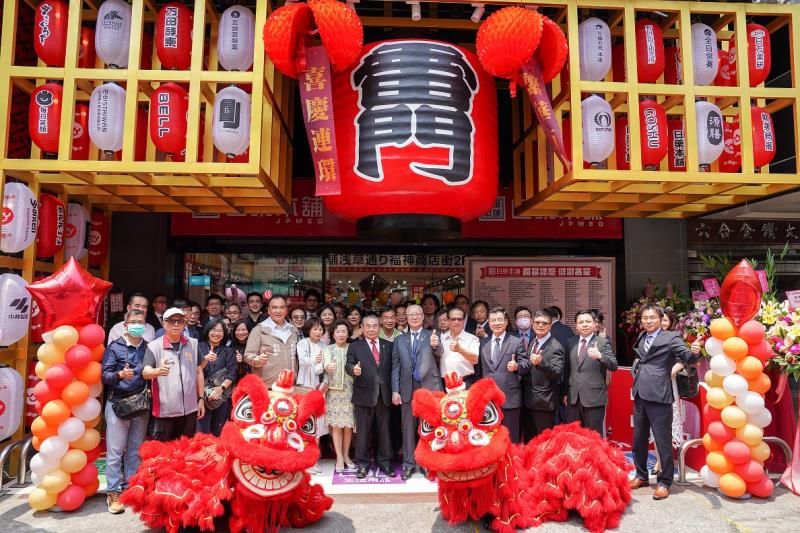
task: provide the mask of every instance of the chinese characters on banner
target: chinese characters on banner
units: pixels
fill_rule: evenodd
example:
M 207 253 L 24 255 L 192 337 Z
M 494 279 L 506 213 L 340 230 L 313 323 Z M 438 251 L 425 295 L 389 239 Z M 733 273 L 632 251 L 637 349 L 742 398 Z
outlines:
M 782 220 L 778 221 L 762 220 L 710 220 L 696 219 L 687 221 L 687 239 L 689 243 L 703 244 L 708 243 L 721 244 L 771 244 L 782 245 L 787 242 L 791 244 L 800 242 L 800 220 L 794 221 Z
M 546 86 L 543 80 L 541 65 L 535 55 L 522 67 L 522 76 L 525 87 L 539 122 L 543 129 L 546 138 L 556 156 L 567 169 L 571 168 L 571 162 L 567 156 L 560 127 L 555 117 Z
M 328 272 L 356 272 L 364 270 L 369 270 L 377 272 L 463 272 L 465 257 L 461 255 L 437 254 L 330 254 L 327 259 Z
M 304 122 L 316 176 L 316 196 L 341 194 L 341 183 L 339 172 L 333 110 L 332 105 L 333 101 L 331 87 L 330 64 L 323 45 L 306 48 L 307 70 L 301 73 L 299 81 L 301 104 L 303 110 Z
M 518 258 L 493 258 L 467 257 L 466 262 L 467 287 L 473 300 L 481 299 L 487 301 L 490 307 L 501 305 L 510 313 L 516 307 L 522 305 L 534 308 L 556 305 L 563 310 L 563 322 L 571 327 L 574 323 L 574 316 L 577 310 L 595 308 L 601 310 L 606 317 L 615 317 L 614 283 L 615 265 L 614 258 L 538 258 L 534 259 Z

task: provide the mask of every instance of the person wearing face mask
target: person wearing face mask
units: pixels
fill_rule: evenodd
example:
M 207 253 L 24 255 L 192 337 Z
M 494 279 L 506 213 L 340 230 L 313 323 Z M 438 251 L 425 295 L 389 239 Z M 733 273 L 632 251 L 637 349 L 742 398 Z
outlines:
M 135 309 L 146 313 L 148 306 L 148 299 L 141 293 L 134 293 L 129 297 L 127 305 L 126 312 Z M 107 345 L 122 337 L 126 332 L 126 322 L 123 320 L 114 325 L 109 332 Z M 152 341 L 155 337 L 155 330 L 152 325 L 145 322 L 144 328 L 145 328 L 142 338 L 147 342 Z
M 121 337 L 108 344 L 104 353 L 102 365 L 102 382 L 110 393 L 105 408 L 106 434 L 106 452 L 107 504 L 109 512 L 116 514 L 123 512 L 125 507 L 119 501 L 120 493 L 127 488 L 128 480 L 137 470 L 140 463 L 139 448 L 145 438 L 149 419 L 149 411 L 125 420 L 118 418 L 114 410 L 114 405 L 119 399 L 143 392 L 146 386 L 142 373 L 144 357 L 147 345 L 142 339 L 145 332 L 145 310 L 131 309 L 126 313 L 124 324 L 125 331 Z
M 526 306 L 519 306 L 514 309 L 515 329 L 512 334 L 520 339 L 526 351 L 532 342 L 534 335 L 531 328 L 532 324 L 532 311 Z

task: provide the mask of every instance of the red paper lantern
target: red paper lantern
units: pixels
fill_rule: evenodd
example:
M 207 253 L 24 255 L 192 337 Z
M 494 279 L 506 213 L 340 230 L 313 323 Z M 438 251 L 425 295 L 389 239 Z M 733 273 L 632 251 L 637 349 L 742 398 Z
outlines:
M 748 261 L 743 259 L 739 264 L 732 269 L 725 278 L 721 287 L 720 300 L 723 313 L 737 328 L 752 318 L 759 309 L 761 301 L 761 286 L 757 274 Z
M 46 193 L 40 194 L 39 217 L 39 224 L 37 229 L 36 244 L 36 256 L 40 259 L 44 259 L 52 257 L 62 249 L 64 245 L 64 231 L 66 212 L 63 202 L 56 196 Z
M 667 126 L 668 132 L 668 167 L 670 171 L 675 171 L 686 172 L 686 141 L 685 132 L 682 119 L 676 117 L 668 118 Z
M 733 173 L 739 172 L 741 165 L 741 135 L 738 117 L 732 122 L 725 122 L 723 128 L 723 135 L 724 149 L 719 159 L 719 168 L 720 172 Z
M 612 48 L 612 78 L 614 82 L 624 82 L 626 78 L 625 51 L 624 44 L 621 43 L 616 45 Z
M 152 60 L 154 44 L 153 35 L 147 32 L 142 32 L 142 39 L 140 59 L 140 69 L 144 70 L 148 70 L 152 69 Z
M 756 106 L 751 106 L 754 167 L 755 169 L 768 165 L 774 157 L 776 152 L 776 137 L 773 122 L 770 114 L 761 108 Z
M 714 85 L 719 86 L 735 86 L 735 81 L 731 76 L 733 70 L 731 58 L 731 54 L 727 51 L 719 49 L 718 52 L 718 63 L 719 65 L 717 75 L 714 81 Z
M 159 11 L 155 26 L 155 45 L 157 54 L 163 69 L 184 70 L 189 69 L 191 62 L 191 37 L 193 18 L 191 10 L 183 4 L 172 2 L 163 6 Z
M 682 77 L 681 54 L 680 48 L 673 46 L 665 48 L 665 57 L 664 82 L 667 84 L 677 85 L 682 84 Z
M 101 266 L 108 256 L 109 248 L 109 221 L 106 215 L 99 211 L 93 211 L 91 217 L 90 233 L 89 237 L 88 264 L 91 267 L 97 267 Z
M 615 131 L 615 150 L 616 168 L 619 170 L 630 170 L 630 139 L 629 124 L 627 116 L 622 116 L 616 120 Z
M 771 65 L 771 44 L 769 32 L 764 26 L 754 23 L 748 23 L 746 27 L 747 28 L 748 48 L 748 62 L 750 83 L 751 87 L 757 86 L 764 82 L 770 73 Z
M 58 153 L 63 87 L 57 83 L 49 82 L 36 88 L 31 94 L 29 105 L 29 131 L 31 139 L 43 152 Z
M 638 81 L 641 83 L 655 83 L 664 72 L 665 68 L 665 55 L 663 38 L 661 29 L 659 25 L 653 21 L 648 19 L 640 19 L 636 24 L 635 28 Z
M 443 232 L 451 236 L 460 221 L 477 218 L 494 204 L 498 186 L 497 107 L 493 79 L 483 70 L 476 54 L 450 43 L 415 39 L 374 42 L 364 47 L 356 65 L 333 76 L 333 101 L 342 194 L 324 197 L 326 208 L 347 220 L 370 219 L 358 225 L 364 231 L 369 222 L 375 222 L 374 229 L 390 219 L 380 215 L 393 215 L 399 225 L 407 224 L 414 229 L 422 229 L 419 215 L 433 215 L 429 220 L 443 223 Z M 441 66 L 439 75 L 429 71 L 432 61 L 448 53 L 449 63 Z M 397 90 L 386 92 L 384 82 L 397 81 Z M 435 108 L 444 104 L 450 109 L 444 112 Z M 410 124 L 417 124 L 413 131 L 402 123 Z
M 94 29 L 86 26 L 81 26 L 81 32 L 79 49 L 78 66 L 80 68 L 94 68 L 96 64 L 95 35 Z
M 81 103 L 75 103 L 73 130 L 72 155 L 72 160 L 88 160 L 91 147 L 91 142 L 88 133 L 88 121 L 89 109 L 88 105 Z
M 188 101 L 188 93 L 181 87 L 174 83 L 165 83 L 152 92 L 150 99 L 150 113 L 149 126 L 150 136 L 157 150 L 169 154 L 178 154 L 185 150 L 186 144 Z
M 655 169 L 663 158 L 667 155 L 668 147 L 667 118 L 666 113 L 662 105 L 655 100 L 645 99 L 640 102 L 640 123 L 641 159 L 644 169 Z
M 45 0 L 36 7 L 34 20 L 33 41 L 35 51 L 38 57 L 47 65 L 53 67 L 64 67 L 66 46 L 68 17 L 68 4 L 61 0 Z

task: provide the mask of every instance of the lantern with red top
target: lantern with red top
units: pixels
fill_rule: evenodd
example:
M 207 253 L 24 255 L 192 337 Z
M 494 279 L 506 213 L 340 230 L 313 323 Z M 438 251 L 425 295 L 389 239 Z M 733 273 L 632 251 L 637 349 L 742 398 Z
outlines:
M 640 122 L 641 160 L 644 170 L 656 170 L 663 159 L 667 155 L 668 147 L 667 116 L 663 106 L 654 99 L 644 97 L 639 106 L 640 110 Z
M 686 160 L 687 155 L 685 130 L 683 125 L 683 121 L 680 117 L 672 116 L 667 120 L 668 140 L 668 167 L 670 171 L 674 172 L 678 171 L 685 172 L 687 167 Z
M 771 115 L 763 109 L 757 106 L 751 106 L 752 135 L 753 139 L 753 159 L 756 172 L 762 167 L 769 165 L 776 153 L 776 140 L 775 131 Z
M 150 107 L 149 130 L 152 141 L 158 151 L 170 155 L 179 154 L 185 149 L 186 145 L 188 98 L 188 93 L 181 87 L 174 83 L 165 83 L 152 92 L 150 99 Z
M 72 155 L 72 160 L 89 160 L 91 145 L 88 133 L 88 128 L 89 106 L 83 103 L 75 103 L 73 130 Z
M 741 139 L 739 119 L 738 116 L 732 121 L 725 121 L 723 129 L 723 136 L 724 148 L 719 160 L 719 171 L 727 173 L 737 173 L 741 167 Z
M 32 142 L 43 151 L 45 158 L 54 158 L 58 152 L 63 88 L 58 83 L 50 82 L 37 87 L 31 94 L 29 105 L 29 132 Z
M 62 0 L 45 0 L 38 5 L 35 10 L 33 38 L 34 49 L 38 57 L 47 65 L 53 67 L 64 67 L 66 46 L 68 18 L 68 4 Z
M 162 7 L 159 11 L 155 26 L 155 43 L 156 53 L 163 68 L 173 70 L 185 70 L 189 68 L 191 63 L 192 33 L 192 24 L 193 18 L 191 10 L 182 3 L 170 2 Z
M 663 37 L 660 26 L 654 21 L 646 18 L 642 18 L 636 22 L 635 30 L 636 42 L 636 52 L 638 81 L 641 83 L 656 83 L 665 70 L 665 53 Z
M 82 26 L 81 29 L 79 49 L 78 66 L 80 68 L 94 68 L 96 63 L 95 36 L 95 31 L 92 27 Z

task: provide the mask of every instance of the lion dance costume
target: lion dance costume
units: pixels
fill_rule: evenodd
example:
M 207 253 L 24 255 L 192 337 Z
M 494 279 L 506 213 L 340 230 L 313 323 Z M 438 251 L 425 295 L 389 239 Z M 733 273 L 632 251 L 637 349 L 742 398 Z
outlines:
M 232 417 L 224 426 L 220 439 L 204 433 L 167 443 L 149 441 L 140 448 L 142 464 L 130 481 L 130 488 L 124 492 L 121 501 L 140 514 L 141 519 L 151 528 L 165 528 L 170 533 L 176 533 L 180 527 L 197 527 L 206 531 L 214 531 L 214 518 L 225 514 L 224 501 L 230 505 L 229 527 L 232 532 L 273 533 L 283 526 L 299 528 L 319 520 L 333 503 L 320 486 L 311 484 L 306 470 L 315 464 L 321 454 L 315 440 L 316 418 L 324 413 L 324 397 L 316 389 L 304 395 L 293 395 L 294 373 L 284 370 L 270 392 L 258 376 L 248 375 L 241 380 L 234 391 Z
M 443 517 L 453 524 L 492 515 L 491 528 L 499 533 L 512 533 L 515 529 L 537 526 L 546 521 L 567 521 L 570 509 L 576 511 L 583 519 L 585 527 L 593 532 L 617 527 L 631 497 L 628 478 L 629 465 L 620 451 L 612 447 L 595 432 L 581 428 L 577 424 L 563 425 L 546 431 L 525 445 L 512 444 L 507 429 L 501 424 L 504 395 L 492 379 L 482 379 L 466 391 L 462 380 L 454 372 L 445 378 L 447 393 L 418 389 L 413 396 L 413 413 L 420 418 L 419 432 L 420 438 L 416 451 L 416 461 L 428 471 L 428 478 L 438 480 L 440 509 Z

